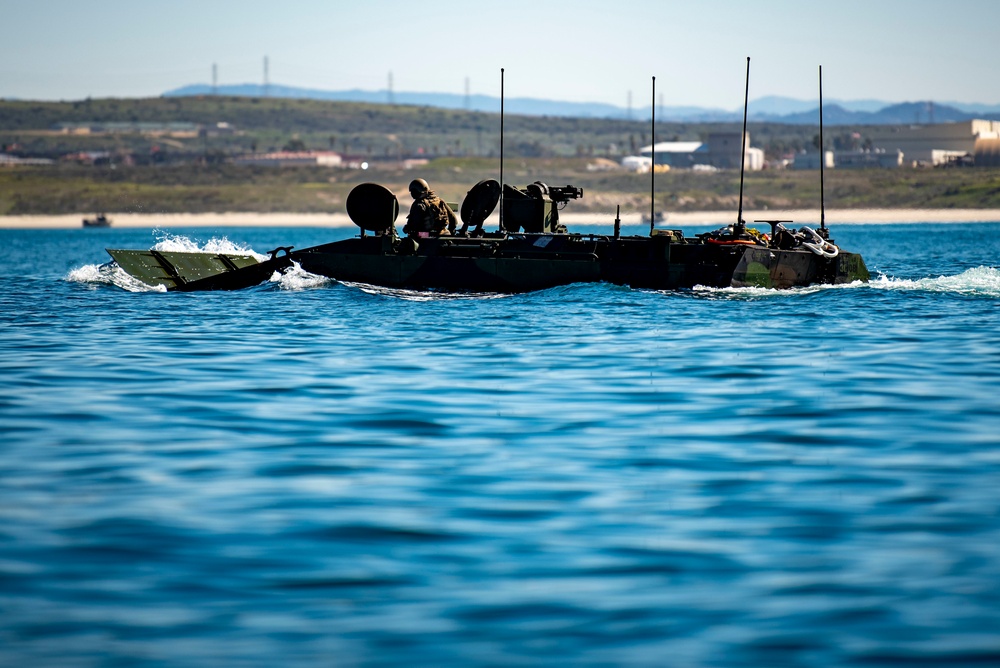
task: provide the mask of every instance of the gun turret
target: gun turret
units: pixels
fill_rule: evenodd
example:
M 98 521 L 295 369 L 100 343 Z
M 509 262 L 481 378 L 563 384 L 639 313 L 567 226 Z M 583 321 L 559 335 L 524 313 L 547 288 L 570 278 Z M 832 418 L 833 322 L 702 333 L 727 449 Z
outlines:
M 551 187 L 537 180 L 523 188 L 518 188 L 508 185 L 503 186 L 503 202 L 504 229 L 510 232 L 515 232 L 521 229 L 529 233 L 565 233 L 567 228 L 559 223 L 559 208 L 571 199 L 580 199 L 583 195 L 583 189 L 570 185 L 562 187 Z

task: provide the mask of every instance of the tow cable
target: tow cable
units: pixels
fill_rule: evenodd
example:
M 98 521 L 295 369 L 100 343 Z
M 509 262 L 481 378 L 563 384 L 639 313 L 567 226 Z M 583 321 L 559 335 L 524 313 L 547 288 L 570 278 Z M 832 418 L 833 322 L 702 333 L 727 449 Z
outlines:
M 814 230 L 806 226 L 804 226 L 799 229 L 799 234 L 805 235 L 812 239 L 812 241 L 801 240 L 801 245 L 818 255 L 829 258 L 834 258 L 838 256 L 839 252 L 839 248 L 835 245 L 824 239 Z

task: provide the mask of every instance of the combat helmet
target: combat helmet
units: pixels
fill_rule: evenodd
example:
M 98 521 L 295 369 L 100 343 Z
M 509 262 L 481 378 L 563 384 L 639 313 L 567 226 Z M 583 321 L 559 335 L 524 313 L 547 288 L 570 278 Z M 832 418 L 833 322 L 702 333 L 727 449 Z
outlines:
M 428 192 L 430 190 L 429 185 L 423 178 L 418 178 L 411 181 L 409 185 L 409 191 L 412 197 L 416 197 L 421 194 Z

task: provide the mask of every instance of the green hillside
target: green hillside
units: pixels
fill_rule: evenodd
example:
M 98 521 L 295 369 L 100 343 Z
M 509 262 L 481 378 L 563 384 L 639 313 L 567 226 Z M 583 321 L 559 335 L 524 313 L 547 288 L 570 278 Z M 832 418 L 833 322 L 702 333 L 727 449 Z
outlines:
M 311 149 L 332 149 L 373 159 L 424 156 L 496 156 L 500 149 L 500 115 L 402 105 L 382 105 L 330 101 L 206 96 L 134 99 L 101 99 L 70 102 L 0 101 L 0 145 L 18 144 L 23 151 L 38 155 L 52 155 L 77 150 L 103 149 L 148 151 L 153 144 L 184 154 L 197 154 L 213 150 L 227 152 L 280 149 L 294 139 Z M 651 135 L 648 123 L 620 120 L 505 115 L 504 121 L 504 155 L 514 157 L 620 156 L 635 153 L 640 146 L 649 144 Z M 238 134 L 208 138 L 191 138 L 168 142 L 138 135 L 80 136 L 52 133 L 58 123 L 150 123 L 189 122 L 211 127 L 222 121 L 234 127 Z M 754 144 L 774 154 L 811 145 L 816 129 L 797 125 L 755 124 L 750 129 Z M 692 124 L 666 123 L 657 125 L 658 140 L 698 140 L 719 129 L 739 130 L 736 124 Z
M 500 115 L 417 107 L 306 100 L 207 96 L 186 98 L 108 99 L 56 103 L 0 101 L 0 146 L 18 155 L 54 158 L 78 151 L 109 151 L 112 165 L 84 166 L 59 160 L 54 166 L 0 168 L 0 215 L 112 212 L 189 212 L 234 211 L 342 212 L 348 191 L 359 182 L 376 181 L 394 189 L 405 203 L 407 182 L 419 175 L 450 201 L 459 201 L 477 180 L 498 177 Z M 593 168 L 612 165 L 651 140 L 648 125 L 620 120 L 511 116 L 504 119 L 504 181 L 520 185 L 540 180 L 553 185 L 583 186 L 586 196 L 568 209 L 612 215 L 617 205 L 625 213 L 649 210 L 649 176 Z M 834 208 L 1000 208 L 1000 169 L 851 170 L 828 171 L 826 204 Z M 676 171 L 656 177 L 657 207 L 670 211 L 736 209 L 739 190 L 739 172 L 700 173 Z M 746 207 L 771 209 L 814 208 L 819 204 L 818 172 L 767 170 L 746 174 Z M 227 158 L 245 152 L 285 148 L 332 149 L 370 163 L 368 170 L 315 167 L 266 168 L 231 165 Z M 60 123 L 186 123 L 212 127 L 225 122 L 236 131 L 205 136 L 154 136 L 140 133 L 80 135 L 53 130 Z M 817 129 L 794 125 L 750 124 L 752 142 L 774 157 L 812 144 Z M 740 129 L 730 125 L 661 124 L 656 129 L 657 140 L 704 140 L 710 131 Z M 827 138 L 832 144 L 866 128 L 837 127 Z M 426 157 L 430 162 L 413 170 L 404 170 L 400 158 Z
M 99 168 L 72 166 L 0 169 L 0 215 L 118 212 L 152 213 L 249 211 L 274 212 L 343 212 L 347 194 L 359 182 L 374 181 L 393 189 L 404 203 L 409 203 L 406 186 L 416 175 L 427 179 L 435 190 L 451 201 L 461 201 L 468 189 L 482 178 L 498 178 L 498 161 L 473 158 L 440 158 L 415 171 L 377 166 L 366 171 L 311 167 L 269 168 L 226 165 L 172 165 L 152 167 Z M 832 208 L 1000 208 L 1000 170 L 990 169 L 948 170 L 832 170 L 827 176 L 826 204 Z M 624 214 L 649 210 L 649 175 L 587 172 L 585 159 L 514 159 L 505 166 L 504 181 L 523 185 L 540 179 L 551 185 L 573 184 L 584 188 L 584 199 L 570 203 L 567 211 L 600 213 L 612 217 L 618 205 Z M 668 211 L 735 210 L 738 206 L 739 172 L 700 173 L 676 171 L 656 176 L 657 207 Z M 746 208 L 790 209 L 819 207 L 819 173 L 802 171 L 748 172 L 745 185 Z

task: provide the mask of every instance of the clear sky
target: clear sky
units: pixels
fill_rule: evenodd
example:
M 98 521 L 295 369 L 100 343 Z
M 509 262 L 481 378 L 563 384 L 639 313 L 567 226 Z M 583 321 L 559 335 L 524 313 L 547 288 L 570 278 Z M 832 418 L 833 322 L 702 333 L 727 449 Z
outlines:
M 464 93 L 467 78 L 473 94 L 499 95 L 500 67 L 504 68 L 507 97 L 535 97 L 626 105 L 630 91 L 635 108 L 650 104 L 650 76 L 657 77 L 657 96 L 666 106 L 689 105 L 735 109 L 742 105 L 746 56 L 752 57 L 750 98 L 772 95 L 816 99 L 816 66 L 824 65 L 824 95 L 830 99 L 999 103 L 997 40 L 1000 0 L 506 0 L 494 3 L 453 0 L 282 0 L 257 3 L 231 0 L 0 0 L 0 96 L 44 100 L 155 96 L 182 85 L 211 82 L 212 64 L 217 64 L 219 84 L 262 83 L 264 56 L 269 57 L 270 83 L 333 90 L 385 90 L 391 71 L 394 91 Z

